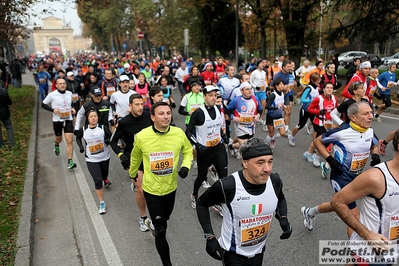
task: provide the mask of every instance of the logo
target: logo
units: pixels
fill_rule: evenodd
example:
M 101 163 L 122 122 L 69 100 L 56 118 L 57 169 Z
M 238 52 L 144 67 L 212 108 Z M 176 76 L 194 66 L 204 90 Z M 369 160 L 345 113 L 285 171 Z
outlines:
M 263 208 L 263 204 L 253 204 L 252 207 L 252 214 L 255 215 L 260 215 L 258 214 L 262 213 Z
M 241 111 L 245 112 L 247 109 L 245 105 L 242 105 L 240 109 L 241 109 Z
M 399 192 L 394 192 L 396 191 L 392 192 L 388 195 L 391 196 L 398 196 L 399 194 Z
M 243 197 L 239 196 L 237 199 L 237 201 L 244 200 L 250 200 L 250 197 Z

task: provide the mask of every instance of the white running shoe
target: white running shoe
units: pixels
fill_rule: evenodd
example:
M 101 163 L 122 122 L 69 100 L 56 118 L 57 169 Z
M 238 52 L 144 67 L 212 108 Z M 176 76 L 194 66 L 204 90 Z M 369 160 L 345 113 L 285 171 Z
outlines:
M 306 128 L 307 134 L 312 135 L 314 131 L 313 124 L 309 122 L 306 123 Z
M 313 161 L 312 154 L 310 154 L 307 150 L 304 154 L 303 152 L 303 158 L 307 160 L 308 162 L 312 163 Z
M 99 205 L 99 214 L 105 214 L 106 212 L 106 205 L 104 201 L 101 201 Z
M 270 142 L 270 146 L 273 150 L 275 147 L 275 140 L 271 140 Z
M 138 222 L 140 226 L 140 230 L 143 232 L 146 232 L 150 230 L 148 226 L 147 228 L 146 222 L 145 224 L 146 219 L 142 219 L 140 216 L 139 222 Z
M 150 218 L 146 218 L 145 221 L 145 225 L 149 230 L 150 232 L 151 230 L 151 235 L 155 240 L 155 229 Z
M 324 162 L 321 162 L 320 165 L 322 173 L 323 180 L 324 179 L 326 179 L 328 175 L 329 174 L 331 169 L 328 163 Z
M 191 206 L 193 209 L 196 209 L 196 202 L 197 198 L 192 194 L 190 194 Z
M 242 156 L 240 151 L 238 149 L 236 153 L 236 158 L 240 160 L 242 159 Z
M 192 166 L 193 168 L 197 168 L 198 167 L 197 162 L 198 161 L 194 160 L 192 162 Z
M 290 146 L 295 147 L 296 143 L 295 145 L 295 137 L 291 136 L 293 135 L 288 135 L 288 141 Z
M 215 205 L 211 207 L 213 208 L 212 209 L 218 213 L 221 217 L 223 217 L 223 213 L 222 208 L 220 205 Z
M 320 165 L 320 161 L 319 157 L 315 152 L 312 156 L 312 160 L 313 164 L 315 167 L 319 167 Z
M 310 208 L 305 206 L 301 208 L 301 212 L 304 218 L 304 224 L 305 228 L 306 228 L 310 231 L 314 230 L 313 229 L 313 221 L 314 215 L 313 217 L 308 214 Z
M 289 136 L 293 134 L 292 133 L 290 129 L 287 129 L 286 132 L 285 136 Z
M 216 182 L 219 178 L 216 169 L 214 169 L 214 166 L 211 166 L 209 170 L 210 176 L 211 174 L 211 179 Z
M 268 130 L 269 132 L 268 127 L 266 123 L 263 125 L 263 130 L 264 132 L 268 132 Z
M 211 186 L 207 180 L 203 181 L 202 184 L 203 188 L 205 188 L 206 189 L 211 187 Z

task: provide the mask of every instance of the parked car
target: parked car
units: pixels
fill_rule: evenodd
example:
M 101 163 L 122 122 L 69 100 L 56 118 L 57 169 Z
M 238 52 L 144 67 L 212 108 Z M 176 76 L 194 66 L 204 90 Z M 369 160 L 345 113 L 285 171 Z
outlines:
M 384 64 L 385 60 L 391 59 L 394 58 L 398 58 L 399 56 L 399 52 L 396 53 L 392 55 L 386 56 L 385 56 L 382 58 L 381 59 Z
M 367 56 L 367 53 L 362 51 L 349 51 L 341 54 L 338 58 L 339 65 L 344 66 L 344 67 L 348 65 L 348 63 L 354 62 L 353 61 L 353 59 L 356 58 L 361 58 Z
M 368 54 L 367 57 L 368 57 L 373 68 L 378 68 L 381 64 L 382 66 L 382 61 L 380 57 L 379 59 L 379 56 L 375 54 Z
M 397 53 L 391 57 L 385 57 L 383 63 L 386 66 L 391 65 L 389 64 L 395 63 L 398 69 L 399 67 L 399 53 Z

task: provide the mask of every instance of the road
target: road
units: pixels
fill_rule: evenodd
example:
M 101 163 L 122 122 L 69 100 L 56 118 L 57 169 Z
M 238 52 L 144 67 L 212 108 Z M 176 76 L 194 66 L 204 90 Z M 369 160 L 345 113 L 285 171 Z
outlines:
M 73 171 L 67 172 L 66 167 L 65 145 L 61 143 L 61 153 L 59 157 L 54 156 L 52 148 L 53 138 L 51 122 L 51 114 L 39 106 L 38 167 L 39 171 L 36 186 L 35 217 L 33 255 L 33 265 L 140 265 L 155 266 L 161 263 L 155 248 L 154 240 L 148 232 L 144 233 L 140 231 L 138 225 L 139 213 L 128 175 L 122 168 L 116 155 L 111 151 L 111 158 L 109 179 L 113 184 L 104 192 L 107 205 L 107 214 L 99 216 L 98 211 L 98 203 L 95 195 L 93 181 L 87 170 L 83 154 L 79 153 L 75 142 L 74 160 L 79 166 Z M 331 198 L 332 190 L 327 179 L 321 179 L 321 169 L 315 167 L 302 158 L 302 153 L 307 149 L 311 139 L 305 130 L 301 130 L 296 137 L 296 147 L 290 147 L 287 138 L 280 138 L 275 143 L 273 172 L 278 172 L 284 183 L 284 191 L 288 204 L 288 216 L 293 228 L 293 234 L 289 240 L 280 240 L 281 230 L 278 223 L 274 218 L 267 242 L 264 265 L 318 265 L 318 240 L 346 240 L 346 227 L 335 213 L 325 214 L 317 216 L 314 229 L 311 233 L 304 228 L 300 208 L 305 205 L 314 206 Z M 193 187 L 193 182 L 196 176 L 196 169 L 192 168 L 187 179 L 179 179 L 175 208 L 168 224 L 167 236 L 170 246 L 173 265 L 222 265 L 206 253 L 202 230 L 198 222 L 195 210 L 191 208 L 189 196 Z M 373 127 L 378 136 L 383 138 L 392 130 L 397 128 L 398 116 L 385 115 L 383 123 L 373 122 Z M 215 232 L 219 237 L 222 218 L 211 210 L 211 217 Z M 240 161 L 229 155 L 228 173 L 241 169 Z M 290 128 L 298 122 L 299 105 L 294 105 Z M 174 109 L 174 123 L 183 128 L 184 118 Z M 264 138 L 266 134 L 259 125 L 255 136 Z M 389 159 L 394 155 L 391 145 L 383 159 Z M 178 98 L 178 90 L 173 90 L 174 96 Z M 201 187 L 200 194 L 205 190 Z

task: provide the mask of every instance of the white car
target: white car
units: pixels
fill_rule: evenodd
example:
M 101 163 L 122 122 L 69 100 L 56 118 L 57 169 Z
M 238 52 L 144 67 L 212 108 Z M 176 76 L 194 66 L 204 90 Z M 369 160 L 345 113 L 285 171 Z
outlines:
M 367 53 L 362 51 L 349 51 L 341 54 L 338 58 L 339 65 L 344 66 L 350 63 L 352 63 L 354 58 L 359 58 L 366 57 L 367 55 Z
M 387 57 L 383 59 L 382 60 L 384 65 L 387 66 L 393 63 L 397 64 L 396 65 L 398 69 L 399 67 L 399 53 L 394 54 L 393 56 Z

